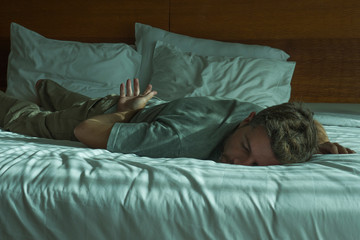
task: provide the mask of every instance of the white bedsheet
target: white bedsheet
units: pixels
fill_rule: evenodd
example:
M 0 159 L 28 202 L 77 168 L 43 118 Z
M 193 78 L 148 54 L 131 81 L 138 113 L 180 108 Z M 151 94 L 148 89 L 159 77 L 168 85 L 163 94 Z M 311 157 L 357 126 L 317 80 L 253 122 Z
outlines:
M 56 141 L 29 137 L 0 130 L 0 239 L 357 239 L 360 235 L 360 154 L 344 155 L 316 155 L 311 162 L 291 165 L 260 167 L 237 166 L 193 159 L 151 159 L 128 154 L 112 153 L 105 150 L 89 149 L 79 143 L 67 141 Z M 360 153 L 360 118 L 347 116 L 336 122 L 337 116 L 323 116 L 316 117 L 323 122 L 331 140 L 347 146 Z

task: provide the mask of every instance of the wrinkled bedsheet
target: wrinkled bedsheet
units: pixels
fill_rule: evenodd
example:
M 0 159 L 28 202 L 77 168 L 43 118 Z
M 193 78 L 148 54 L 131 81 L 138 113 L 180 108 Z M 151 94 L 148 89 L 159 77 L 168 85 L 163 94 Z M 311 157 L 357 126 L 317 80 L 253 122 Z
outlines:
M 29 137 L 0 130 L 0 239 L 216 239 L 357 239 L 360 235 L 360 154 L 344 155 L 315 155 L 311 162 L 291 165 L 259 167 L 237 166 L 218 163 L 211 161 L 181 158 L 175 159 L 151 159 L 130 154 L 112 153 L 106 150 L 90 149 L 77 142 L 51 140 Z M 325 126 L 331 140 L 345 145 L 360 153 L 360 116 L 341 116 L 322 113 L 316 116 Z

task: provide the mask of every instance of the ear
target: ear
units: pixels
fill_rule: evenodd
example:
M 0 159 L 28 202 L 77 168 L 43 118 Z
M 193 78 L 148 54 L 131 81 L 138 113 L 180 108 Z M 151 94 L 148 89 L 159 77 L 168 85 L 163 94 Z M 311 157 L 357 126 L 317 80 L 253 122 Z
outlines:
M 243 120 L 240 124 L 239 127 L 244 126 L 244 125 L 249 123 L 253 118 L 256 114 L 256 112 L 251 112 L 248 117 Z

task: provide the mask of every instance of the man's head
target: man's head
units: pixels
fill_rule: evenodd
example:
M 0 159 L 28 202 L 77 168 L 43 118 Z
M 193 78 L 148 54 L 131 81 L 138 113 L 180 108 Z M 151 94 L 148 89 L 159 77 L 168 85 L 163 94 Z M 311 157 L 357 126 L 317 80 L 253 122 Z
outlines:
M 317 151 L 317 129 L 310 111 L 303 109 L 299 104 L 293 103 L 286 103 L 264 109 L 257 114 L 253 112 L 243 121 L 232 135 L 225 141 L 223 154 L 221 158 L 221 162 L 246 165 L 274 165 L 287 163 L 306 162 Z

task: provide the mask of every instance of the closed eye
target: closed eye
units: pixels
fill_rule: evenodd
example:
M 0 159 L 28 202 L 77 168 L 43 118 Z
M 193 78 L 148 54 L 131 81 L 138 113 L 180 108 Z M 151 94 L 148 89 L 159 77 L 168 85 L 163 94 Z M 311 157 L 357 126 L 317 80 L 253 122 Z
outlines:
M 249 150 L 243 142 L 242 144 L 242 148 L 245 152 L 249 153 Z
M 242 143 L 242 148 L 248 153 L 252 152 L 251 151 L 248 138 L 247 137 L 245 133 L 244 136 Z
M 246 148 L 249 153 L 251 152 L 251 146 L 249 142 L 249 140 L 246 134 L 244 134 L 246 144 Z

